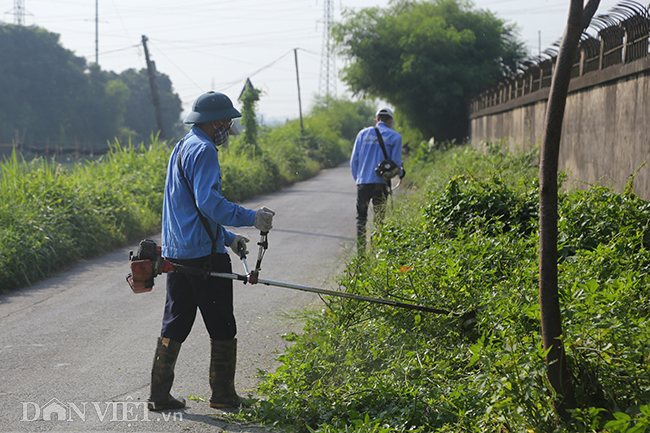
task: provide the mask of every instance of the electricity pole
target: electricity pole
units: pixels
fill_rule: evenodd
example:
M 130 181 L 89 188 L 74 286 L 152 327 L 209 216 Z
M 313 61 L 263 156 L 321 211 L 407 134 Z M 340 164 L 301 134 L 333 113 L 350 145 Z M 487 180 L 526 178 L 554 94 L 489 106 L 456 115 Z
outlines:
M 302 114 L 301 99 L 300 85 L 299 78 L 298 60 L 297 53 L 297 48 L 294 48 L 294 52 L 296 71 L 297 85 L 298 93 L 299 113 L 300 119 L 301 133 L 304 133 L 303 120 Z
M 166 136 L 163 128 L 162 113 L 155 76 L 155 64 L 150 58 L 147 46 L 148 38 L 144 35 L 142 35 L 142 42 L 144 49 L 151 92 L 152 96 L 152 104 L 153 102 L 155 116 L 160 138 L 165 140 Z

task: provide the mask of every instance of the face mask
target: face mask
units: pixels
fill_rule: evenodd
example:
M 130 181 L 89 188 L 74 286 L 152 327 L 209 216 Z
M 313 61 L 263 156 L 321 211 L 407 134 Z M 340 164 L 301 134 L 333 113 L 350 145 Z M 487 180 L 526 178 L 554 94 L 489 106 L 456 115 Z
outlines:
M 214 142 L 216 146 L 220 146 L 224 144 L 228 141 L 229 137 L 229 128 L 226 127 L 228 126 L 222 125 L 218 128 L 213 125 L 215 129 L 215 135 Z

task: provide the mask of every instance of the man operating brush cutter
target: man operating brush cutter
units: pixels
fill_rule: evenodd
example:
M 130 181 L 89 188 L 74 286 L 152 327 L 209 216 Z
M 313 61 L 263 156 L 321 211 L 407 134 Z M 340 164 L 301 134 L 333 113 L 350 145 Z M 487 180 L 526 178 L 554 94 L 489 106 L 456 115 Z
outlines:
M 144 293 L 152 290 L 155 277 L 163 273 L 172 272 L 183 273 L 205 277 L 211 277 L 242 281 L 245 284 L 260 284 L 350 299 L 412 310 L 457 317 L 461 319 L 462 328 L 466 330 L 473 328 L 476 323 L 477 309 L 461 312 L 455 312 L 450 310 L 350 293 L 269 280 L 259 278 L 263 258 L 268 245 L 267 232 L 261 232 L 258 255 L 255 268 L 250 271 L 246 259 L 248 251 L 240 249 L 238 254 L 242 260 L 246 274 L 240 274 L 229 272 L 219 272 L 208 269 L 193 267 L 171 262 L 162 258 L 160 249 L 153 240 L 147 239 L 141 241 L 136 255 L 131 252 L 131 272 L 127 276 L 127 281 L 134 293 Z
M 242 117 L 225 94 L 210 91 L 198 97 L 184 122 L 193 125 L 190 131 L 174 148 L 169 161 L 165 187 L 162 222 L 162 244 L 161 255 L 172 265 L 167 277 L 167 292 L 160 337 L 157 344 L 151 375 L 151 393 L 147 404 L 150 410 L 178 409 L 185 406 L 185 401 L 171 396 L 170 392 L 174 378 L 174 367 L 182 344 L 190 333 L 198 307 L 211 339 L 209 382 L 212 390 L 209 406 L 214 408 L 237 407 L 243 404 L 234 387 L 237 347 L 235 318 L 233 312 L 233 291 L 232 280 L 213 277 L 212 272 L 232 272 L 231 262 L 225 247 L 229 246 L 238 255 L 246 251 L 247 238 L 227 231 L 224 226 L 253 226 L 263 232 L 269 232 L 275 212 L 265 207 L 253 212 L 223 198 L 218 148 L 227 142 L 233 118 Z M 201 271 L 192 273 L 174 271 L 174 265 Z

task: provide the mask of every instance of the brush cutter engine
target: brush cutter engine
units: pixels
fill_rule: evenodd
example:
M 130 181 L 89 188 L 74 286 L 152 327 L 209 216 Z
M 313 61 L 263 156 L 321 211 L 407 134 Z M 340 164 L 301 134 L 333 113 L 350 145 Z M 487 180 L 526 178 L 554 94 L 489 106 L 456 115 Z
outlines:
M 161 247 L 150 239 L 141 240 L 135 255 L 132 250 L 129 254 L 131 265 L 131 271 L 125 279 L 134 293 L 143 293 L 151 291 L 154 285 L 154 280 L 156 276 L 173 270 L 173 265 L 161 257 Z

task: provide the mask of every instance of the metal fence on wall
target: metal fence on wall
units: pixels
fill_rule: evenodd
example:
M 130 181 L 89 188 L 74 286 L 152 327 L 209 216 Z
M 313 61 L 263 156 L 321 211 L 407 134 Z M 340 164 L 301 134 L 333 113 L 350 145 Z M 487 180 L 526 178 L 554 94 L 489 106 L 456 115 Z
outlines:
M 620 3 L 607 14 L 595 16 L 589 27 L 597 33 L 595 37 L 586 32 L 582 35 L 571 78 L 579 77 L 592 72 L 623 63 L 628 63 L 649 56 L 650 20 L 649 8 L 633 1 L 626 0 Z M 545 50 L 543 54 L 525 61 L 519 66 L 517 74 L 503 78 L 493 86 L 483 91 L 470 102 L 470 114 L 505 103 L 529 94 L 549 87 L 557 58 L 559 41 L 553 47 Z

